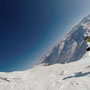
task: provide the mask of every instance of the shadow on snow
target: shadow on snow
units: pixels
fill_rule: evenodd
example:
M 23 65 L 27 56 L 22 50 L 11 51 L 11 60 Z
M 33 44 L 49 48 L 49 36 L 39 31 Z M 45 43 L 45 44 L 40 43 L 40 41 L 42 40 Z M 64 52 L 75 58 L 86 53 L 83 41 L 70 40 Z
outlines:
M 90 72 L 84 72 L 86 73 L 79 72 L 77 73 L 74 74 L 76 75 L 66 77 L 62 79 L 64 80 L 76 77 L 82 77 L 87 75 L 90 74 Z

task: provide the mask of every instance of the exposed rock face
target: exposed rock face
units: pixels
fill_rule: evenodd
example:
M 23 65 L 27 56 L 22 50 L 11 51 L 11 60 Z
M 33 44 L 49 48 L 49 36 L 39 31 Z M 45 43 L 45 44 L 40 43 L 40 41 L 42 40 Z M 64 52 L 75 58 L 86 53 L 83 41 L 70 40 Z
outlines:
M 43 59 L 41 63 L 45 63 L 49 65 L 55 64 L 58 63 L 63 63 L 61 64 L 72 62 L 80 59 L 86 52 L 87 45 L 85 41 L 84 42 L 84 37 L 85 35 L 89 35 L 90 33 L 90 15 L 86 16 L 88 17 L 84 17 L 84 19 L 77 25 L 73 28 L 72 29 L 63 39 L 64 40 L 59 41 L 54 48 L 50 51 L 49 52 Z

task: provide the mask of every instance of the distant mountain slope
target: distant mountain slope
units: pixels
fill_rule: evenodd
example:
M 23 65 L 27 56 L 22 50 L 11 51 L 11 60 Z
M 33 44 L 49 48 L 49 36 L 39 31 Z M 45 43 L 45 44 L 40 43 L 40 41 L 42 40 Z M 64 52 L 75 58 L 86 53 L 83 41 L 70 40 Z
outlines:
M 42 65 L 38 65 L 29 70 L 24 71 L 20 71 L 16 72 L 6 73 L 0 72 L 0 90 L 90 90 L 90 78 L 89 80 L 90 76 L 90 52 L 87 52 L 82 58 L 82 59 L 76 62 L 74 62 L 66 64 L 56 64 L 48 66 L 44 66 L 42 63 Z
M 44 57 L 41 61 L 41 63 L 45 63 L 49 65 L 55 64 L 58 63 L 63 63 L 61 64 L 72 62 L 80 59 L 86 52 L 87 45 L 85 41 L 84 40 L 84 36 L 88 34 L 90 34 L 90 15 L 86 16 L 88 17 L 84 17 L 82 21 L 77 25 L 73 28 L 72 29 L 64 38 L 62 38 L 64 39 L 57 43 L 57 45 L 50 51 L 49 52 L 45 57 L 44 55 Z

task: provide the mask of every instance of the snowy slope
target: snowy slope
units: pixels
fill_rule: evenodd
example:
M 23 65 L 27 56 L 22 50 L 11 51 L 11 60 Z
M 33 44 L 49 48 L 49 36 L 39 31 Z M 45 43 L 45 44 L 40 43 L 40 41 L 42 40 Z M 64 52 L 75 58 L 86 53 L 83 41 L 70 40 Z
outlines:
M 19 72 L 5 73 L 1 72 L 0 75 L 0 90 L 90 90 L 90 52 L 87 52 L 82 58 L 81 60 L 74 62 L 66 64 L 56 64 L 48 66 L 40 65 L 38 65 L 29 70 Z
M 45 57 L 40 65 L 37 65 L 35 66 L 31 69 L 24 71 L 20 71 L 8 73 L 0 72 L 0 90 L 90 90 L 90 84 L 89 86 L 90 80 L 90 52 L 86 52 L 86 47 L 88 46 L 86 42 L 84 40 L 84 35 L 90 34 L 90 15 L 89 15 L 83 19 L 78 25 L 73 28 L 71 32 L 66 35 L 63 39 L 64 40 L 59 41 L 56 45 Z M 49 65 L 50 66 L 45 66 L 44 63 L 48 63 Z M 59 64 L 61 63 L 65 63 L 67 64 Z M 72 63 L 66 63 L 68 62 L 70 62 Z M 73 62 L 71 61 L 75 61 Z
M 73 28 L 72 29 L 65 37 L 56 44 L 54 48 L 47 53 L 41 61 L 40 63 L 44 63 L 50 65 L 60 63 L 64 64 L 65 63 L 74 62 L 72 61 L 80 60 L 86 52 L 87 45 L 85 41 L 84 40 L 84 36 L 86 36 L 88 34 L 90 37 L 90 15 L 89 15 L 85 17 L 84 17 L 80 23 Z

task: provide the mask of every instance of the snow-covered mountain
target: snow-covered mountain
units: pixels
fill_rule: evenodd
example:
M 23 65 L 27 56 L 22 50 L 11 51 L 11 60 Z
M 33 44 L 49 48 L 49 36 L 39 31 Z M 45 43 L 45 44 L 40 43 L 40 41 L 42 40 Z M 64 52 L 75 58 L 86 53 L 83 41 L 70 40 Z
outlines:
M 63 63 L 61 64 L 72 62 L 80 59 L 86 52 L 87 45 L 85 41 L 84 42 L 84 37 L 85 35 L 89 35 L 90 33 L 90 15 L 89 15 L 85 17 L 84 17 L 82 21 L 77 25 L 73 28 L 72 29 L 63 39 L 59 41 L 53 49 L 49 51 L 49 53 L 45 55 L 43 59 L 42 58 L 41 63 L 44 63 L 50 65 L 58 63 Z
M 72 31 L 65 36 L 64 39 L 57 43 L 57 44 L 45 57 L 41 64 L 35 66 L 31 69 L 24 71 L 20 71 L 12 72 L 8 73 L 0 72 L 0 90 L 90 90 L 90 84 L 89 86 L 90 80 L 90 51 L 88 52 L 86 52 L 87 43 L 84 40 L 84 36 L 88 34 L 89 34 L 90 26 L 90 15 L 86 17 L 79 23 L 79 24 L 72 29 Z M 48 62 L 49 66 L 46 66 L 43 64 Z M 72 63 L 66 63 L 67 62 L 72 62 Z M 65 63 L 67 64 L 60 64 L 61 63 Z M 77 62 L 73 62 L 71 61 L 75 61 Z M 52 65 L 51 66 L 50 64 L 54 64 Z M 57 62 L 58 64 L 56 64 Z
M 44 66 L 43 64 L 39 65 L 36 66 L 29 70 L 17 72 L 6 73 L 0 72 L 0 90 L 90 90 L 90 52 L 87 52 L 79 61 L 65 64 L 56 64 L 48 66 Z

